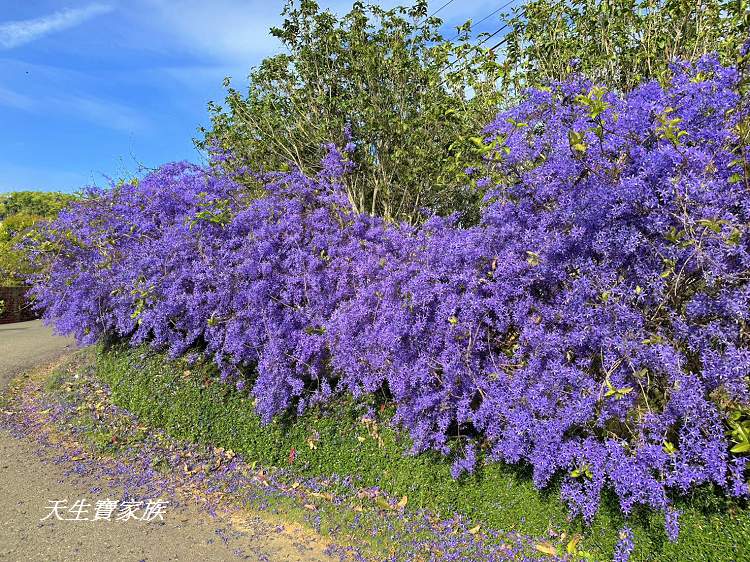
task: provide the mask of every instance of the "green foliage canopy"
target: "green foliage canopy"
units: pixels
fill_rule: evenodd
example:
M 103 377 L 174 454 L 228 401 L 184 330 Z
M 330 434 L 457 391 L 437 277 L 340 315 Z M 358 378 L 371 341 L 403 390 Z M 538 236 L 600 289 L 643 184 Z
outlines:
M 750 35 L 750 7 L 747 0 L 699 0 L 690 2 L 683 0 L 527 0 L 508 21 L 509 31 L 506 37 L 505 60 L 510 69 L 503 89 L 517 91 L 529 86 L 543 86 L 551 80 L 562 80 L 573 71 L 582 72 L 596 82 L 605 84 L 611 89 L 626 91 L 649 79 L 664 79 L 669 76 L 668 64 L 676 59 L 693 60 L 712 52 L 718 52 L 723 64 L 732 65 L 739 63 L 740 48 Z
M 36 227 L 42 222 L 54 218 L 76 196 L 54 192 L 36 192 L 22 191 L 0 196 L 0 285 L 20 285 L 24 283 L 25 276 L 34 272 L 35 266 L 28 257 L 21 245 L 25 239 L 36 234 Z
M 442 21 L 427 14 L 427 1 L 419 0 L 413 7 L 388 10 L 356 1 L 349 13 L 340 18 L 309 0 L 287 2 L 282 27 L 272 29 L 272 34 L 280 39 L 287 52 L 266 59 L 250 73 L 250 85 L 246 96 L 225 81 L 228 91 L 224 106 L 210 103 L 212 124 L 198 143 L 204 149 L 218 148 L 231 151 L 232 157 L 224 164 L 234 169 L 247 165 L 254 170 L 277 170 L 295 166 L 308 173 L 316 171 L 324 153 L 323 144 L 333 142 L 341 146 L 353 141 L 356 169 L 347 181 L 348 197 L 358 211 L 381 215 L 390 220 L 420 221 L 422 206 L 444 213 L 473 207 L 478 192 L 462 188 L 469 181 L 463 170 L 482 156 L 475 137 L 496 113 L 499 95 L 495 85 L 502 69 L 489 51 L 469 44 L 471 24 L 461 26 L 456 42 L 445 40 L 438 31 Z M 446 75 L 444 70 L 457 59 L 463 61 Z
M 18 214 L 25 214 L 47 219 L 53 218 L 76 196 L 57 192 L 44 192 L 18 191 L 3 195 L 0 195 L 0 222 L 11 216 Z

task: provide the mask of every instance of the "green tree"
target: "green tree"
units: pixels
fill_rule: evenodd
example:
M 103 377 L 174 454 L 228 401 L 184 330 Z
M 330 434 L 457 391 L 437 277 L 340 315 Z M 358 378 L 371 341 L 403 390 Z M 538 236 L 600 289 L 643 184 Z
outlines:
M 509 26 L 505 47 L 505 60 L 509 67 L 509 79 L 504 84 L 506 91 L 521 91 L 522 87 L 544 85 L 549 80 L 562 80 L 574 69 L 613 89 L 628 90 L 647 79 L 663 79 L 668 76 L 668 63 L 676 59 L 692 60 L 711 52 L 718 52 L 724 64 L 738 64 L 741 46 L 750 34 L 750 6 L 746 0 L 527 0 L 507 22 Z
M 417 223 L 422 217 L 420 210 L 424 206 L 441 213 L 477 208 L 479 191 L 463 187 L 470 182 L 463 170 L 479 160 L 482 154 L 481 137 L 475 137 L 496 113 L 500 99 L 495 83 L 503 71 L 490 51 L 470 45 L 471 22 L 459 27 L 457 41 L 445 40 L 438 31 L 442 21 L 428 16 L 426 0 L 420 0 L 413 6 L 389 10 L 355 1 L 351 11 L 340 19 L 311 0 L 289 1 L 284 10 L 284 25 L 271 31 L 281 41 L 287 53 L 267 58 L 251 71 L 249 89 L 244 95 L 225 81 L 228 91 L 224 106 L 210 103 L 212 124 L 197 144 L 204 149 L 218 148 L 232 153 L 223 165 L 235 170 L 245 165 L 255 170 L 278 170 L 294 165 L 307 172 L 316 172 L 326 143 L 347 144 L 346 131 L 350 131 L 356 169 L 347 180 L 348 197 L 357 210 L 393 219 Z
M 35 236 L 40 224 L 54 218 L 76 196 L 52 192 L 14 192 L 6 195 L 0 195 L 0 285 L 11 286 L 24 284 L 26 276 L 36 271 L 36 267 L 27 254 L 23 246 L 24 239 Z
M 31 273 L 32 267 L 24 252 L 19 246 L 25 236 L 31 235 L 34 227 L 41 219 L 37 216 L 22 213 L 11 216 L 0 222 L 0 285 L 10 286 L 23 284 L 23 279 L 26 274 Z
M 57 192 L 42 192 L 21 191 L 0 195 L 0 222 L 11 216 L 16 214 L 23 213 L 36 216 L 42 218 L 53 218 L 76 196 Z

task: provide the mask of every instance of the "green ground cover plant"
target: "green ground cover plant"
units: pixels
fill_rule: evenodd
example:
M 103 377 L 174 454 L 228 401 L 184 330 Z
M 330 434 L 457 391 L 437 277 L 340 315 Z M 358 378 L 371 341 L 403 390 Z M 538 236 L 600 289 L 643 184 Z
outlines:
M 540 560 L 567 562 L 566 551 L 584 554 L 579 536 L 570 537 L 551 528 L 542 536 L 528 536 L 514 530 L 500 533 L 473 523 L 467 517 L 445 517 L 412 504 L 406 495 L 396 499 L 377 487 L 366 487 L 355 477 L 301 475 L 290 466 L 270 466 L 247 460 L 234 450 L 176 437 L 112 402 L 111 388 L 96 375 L 95 348 L 85 348 L 65 358 L 53 367 L 42 367 L 12 381 L 9 391 L 0 394 L 0 428 L 38 443 L 42 457 L 54 459 L 67 476 L 85 477 L 89 483 L 103 482 L 111 492 L 120 491 L 130 497 L 159 495 L 175 507 L 187 501 L 216 516 L 216 533 L 224 541 L 256 528 L 247 528 L 244 520 L 261 518 L 274 526 L 274 532 L 286 534 L 291 526 L 291 540 L 296 541 L 308 534 L 295 523 L 326 537 L 323 553 L 336 559 L 357 561 L 374 560 L 404 561 L 449 560 L 473 561 Z M 265 559 L 264 551 L 235 549 L 234 556 Z
M 181 360 L 174 361 L 145 347 L 133 348 L 117 347 L 97 350 L 97 375 L 110 386 L 114 403 L 138 415 L 142 419 L 176 437 L 231 449 L 262 465 L 289 467 L 302 476 L 358 474 L 366 485 L 379 486 L 395 497 L 408 496 L 410 505 L 428 508 L 447 515 L 455 511 L 496 529 L 515 530 L 531 535 L 542 535 L 550 528 L 565 529 L 569 535 L 582 534 L 581 548 L 592 553 L 596 559 L 611 559 L 620 528 L 626 523 L 613 498 L 606 499 L 591 527 L 567 518 L 567 509 L 553 489 L 540 494 L 530 481 L 530 471 L 494 464 L 479 467 L 475 473 L 454 481 L 449 460 L 435 454 L 405 455 L 409 448 L 409 438 L 388 424 L 393 409 L 385 402 L 373 402 L 378 418 L 363 422 L 363 404 L 346 399 L 310 411 L 299 418 L 281 418 L 265 426 L 253 411 L 250 399 L 218 381 L 218 374 L 213 364 L 201 362 L 191 365 Z M 661 517 L 644 511 L 629 519 L 637 544 L 631 560 L 667 561 L 698 560 L 724 561 L 743 560 L 750 556 L 750 511 L 745 503 L 725 498 L 708 488 L 699 490 L 677 504 L 682 511 L 680 537 L 676 543 L 668 541 Z M 288 462 L 291 450 L 295 451 L 294 463 Z

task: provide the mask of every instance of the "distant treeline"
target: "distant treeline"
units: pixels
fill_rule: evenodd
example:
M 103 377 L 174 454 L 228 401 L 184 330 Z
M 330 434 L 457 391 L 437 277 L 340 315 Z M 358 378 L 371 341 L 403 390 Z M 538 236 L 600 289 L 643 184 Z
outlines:
M 54 218 L 71 201 L 77 196 L 55 192 L 42 192 L 20 191 L 0 195 L 0 286 L 8 286 L 24 284 L 26 276 L 34 271 L 34 266 L 22 246 L 24 240 L 36 235 L 38 224 Z

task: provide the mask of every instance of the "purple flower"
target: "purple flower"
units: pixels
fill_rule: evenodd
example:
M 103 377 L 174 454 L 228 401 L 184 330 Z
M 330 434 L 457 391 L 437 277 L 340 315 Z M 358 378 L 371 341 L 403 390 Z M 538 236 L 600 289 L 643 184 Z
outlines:
M 679 533 L 679 521 L 678 523 L 679 511 L 672 508 L 667 508 L 665 515 L 665 527 L 667 535 L 670 541 L 674 542 L 677 540 Z
M 616 545 L 613 560 L 615 562 L 627 562 L 630 558 L 631 554 L 634 549 L 633 533 L 629 527 L 624 527 L 619 534 L 620 539 Z
M 735 132 L 748 110 L 739 106 L 738 72 L 708 57 L 694 63 L 676 63 L 670 85 L 649 82 L 621 96 L 578 78 L 528 93 L 523 102 L 499 115 L 483 132 L 496 153 L 485 164 L 493 169 L 476 184 L 487 191 L 480 225 L 462 229 L 455 217 L 431 217 L 419 228 L 353 212 L 342 180 L 353 164 L 331 144 L 316 176 L 296 171 L 262 175 L 266 196 L 253 199 L 237 181 L 218 170 L 182 163 L 166 165 L 136 183 L 89 191 L 87 198 L 63 212 L 31 249 L 45 268 L 32 291 L 47 319 L 85 344 L 110 336 L 167 350 L 174 357 L 198 352 L 214 359 L 224 381 L 248 389 L 264 422 L 286 411 L 300 411 L 343 394 L 388 396 L 396 408 L 393 422 L 409 432 L 415 453 L 429 450 L 455 456 L 454 477 L 473 469 L 481 446 L 483 462 L 529 463 L 540 489 L 561 476 L 561 493 L 572 513 L 591 521 L 605 489 L 614 490 L 626 515 L 640 504 L 665 512 L 669 537 L 677 538 L 677 514 L 670 499 L 707 483 L 734 495 L 748 496 L 745 464 L 730 452 L 723 403 L 750 404 L 750 348 L 741 326 L 750 321 L 750 199 L 743 164 L 750 156 Z M 495 186 L 488 177 L 506 178 Z

